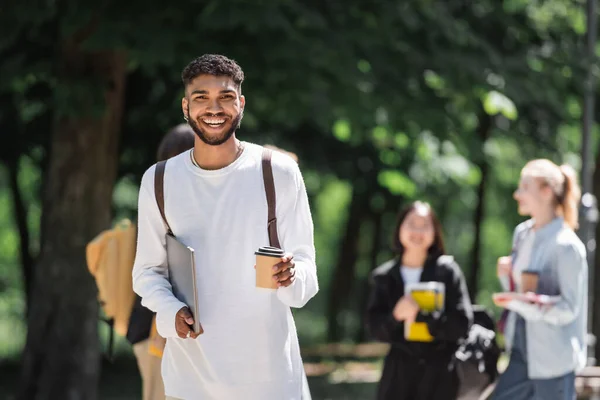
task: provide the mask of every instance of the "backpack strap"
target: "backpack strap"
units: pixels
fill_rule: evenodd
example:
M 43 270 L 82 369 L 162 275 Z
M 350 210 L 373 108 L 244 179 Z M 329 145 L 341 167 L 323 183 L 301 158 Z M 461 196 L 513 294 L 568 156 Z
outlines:
M 161 216 L 169 234 L 172 235 L 172 231 L 169 225 L 165 215 L 164 198 L 164 176 L 165 168 L 167 160 L 162 160 L 164 161 L 159 161 L 156 165 L 155 172 L 154 187 L 156 200 Z
M 276 195 L 271 161 L 272 151 L 269 149 L 263 149 L 262 158 L 262 162 L 263 178 L 268 208 L 268 217 L 267 226 L 270 245 L 277 248 L 281 247 L 278 236 L 277 228 L 276 205 Z M 164 206 L 164 176 L 166 160 L 156 163 L 155 178 L 154 184 L 156 201 L 161 215 L 169 234 L 173 234 L 165 215 Z
M 277 228 L 276 205 L 276 195 L 271 161 L 272 151 L 264 147 L 262 155 L 262 166 L 263 178 L 268 208 L 268 217 L 267 226 L 270 245 L 273 247 L 281 248 L 278 236 Z

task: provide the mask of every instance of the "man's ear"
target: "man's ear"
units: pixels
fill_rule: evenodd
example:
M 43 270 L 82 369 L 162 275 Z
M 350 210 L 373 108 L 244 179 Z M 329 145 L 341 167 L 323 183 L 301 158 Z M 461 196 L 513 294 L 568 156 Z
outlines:
M 182 110 L 184 118 L 187 121 L 189 119 L 188 110 L 188 101 L 186 97 L 183 97 L 182 100 Z
M 242 111 L 244 110 L 245 106 L 245 97 L 244 95 L 240 95 L 240 104 Z

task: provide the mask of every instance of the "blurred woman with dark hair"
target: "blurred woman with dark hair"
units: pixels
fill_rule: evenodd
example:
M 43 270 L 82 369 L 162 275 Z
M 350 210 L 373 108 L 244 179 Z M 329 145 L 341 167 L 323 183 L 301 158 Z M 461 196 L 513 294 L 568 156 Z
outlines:
M 373 289 L 368 303 L 367 314 L 368 329 L 375 339 L 392 344 L 386 358 L 377 396 L 377 400 L 452 400 L 457 398 L 459 380 L 453 362 L 459 340 L 467 336 L 473 317 L 472 308 L 462 271 L 452 256 L 445 255 L 441 224 L 428 203 L 416 201 L 400 212 L 393 240 L 396 257 L 380 266 L 372 273 Z M 421 310 L 416 302 L 404 289 L 420 282 L 441 282 L 445 287 L 444 305 L 441 311 L 426 313 Z M 405 339 L 405 324 L 425 323 L 430 339 L 426 341 L 414 341 Z

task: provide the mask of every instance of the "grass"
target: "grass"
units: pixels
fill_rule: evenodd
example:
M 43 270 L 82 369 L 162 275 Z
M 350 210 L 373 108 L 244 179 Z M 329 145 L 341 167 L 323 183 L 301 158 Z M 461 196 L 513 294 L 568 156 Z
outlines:
M 99 392 L 99 400 L 141 400 L 141 383 L 134 356 L 122 355 L 112 364 L 103 362 Z M 376 383 L 365 382 L 347 383 L 348 382 L 333 384 L 327 376 L 309 377 L 309 383 L 313 400 L 358 400 L 374 398 Z M 14 394 L 18 380 L 19 369 L 16 362 L 0 364 L 0 399 L 9 400 L 15 400 Z
M 17 387 L 19 378 L 19 359 L 26 340 L 26 324 L 22 317 L 23 313 L 22 295 L 19 291 L 10 289 L 1 293 L 0 298 L 0 399 L 7 400 L 14 400 Z M 113 363 L 103 362 L 101 372 L 101 379 L 99 387 L 99 400 L 134 400 L 141 399 L 141 382 L 136 363 L 129 344 L 125 339 L 116 335 L 114 346 L 115 359 Z M 358 378 L 353 382 L 352 378 L 348 379 L 348 375 L 357 375 L 356 366 L 325 367 L 332 370 L 331 374 L 308 377 L 313 400 L 353 400 L 374 398 L 376 384 L 371 382 L 365 382 Z M 305 328 L 300 333 L 305 342 L 311 343 L 320 332 L 314 332 L 325 329 L 326 323 L 309 312 L 296 313 L 297 319 L 303 321 L 298 326 Z M 99 321 L 99 330 L 102 352 L 107 350 L 109 331 L 105 323 Z M 323 363 L 319 366 L 323 369 Z
M 110 363 L 106 361 L 102 363 L 98 400 L 136 400 L 141 399 L 141 380 L 138 372 L 137 365 L 129 344 L 125 339 L 116 335 L 114 346 L 114 361 Z M 7 400 L 14 400 L 19 378 L 19 361 L 26 337 L 26 325 L 17 312 L 8 312 L 1 299 L 5 296 L 0 296 L 0 309 L 2 317 L 0 321 L 0 399 Z M 339 379 L 345 377 L 349 374 L 356 374 L 356 366 L 351 366 L 328 367 L 321 363 L 319 367 L 332 371 L 331 374 L 309 377 L 309 382 L 313 400 L 353 400 L 374 398 L 376 384 L 371 382 L 365 382 L 358 379 L 352 383 L 352 379 Z M 106 351 L 107 347 L 109 332 L 107 325 L 99 321 L 99 329 L 102 351 Z
M 141 399 L 141 383 L 136 364 L 132 356 L 125 358 L 120 358 L 115 364 L 103 363 L 101 375 L 101 380 L 99 388 L 99 400 L 136 400 Z M 17 362 L 13 361 L 3 363 L 0 367 L 0 398 L 7 400 L 14 400 L 19 376 L 19 367 Z

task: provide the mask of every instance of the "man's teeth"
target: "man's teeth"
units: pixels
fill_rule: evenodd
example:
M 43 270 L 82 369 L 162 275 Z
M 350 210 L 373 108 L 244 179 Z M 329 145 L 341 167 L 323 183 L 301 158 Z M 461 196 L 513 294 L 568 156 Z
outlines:
M 204 119 L 203 122 L 210 125 L 219 125 L 224 123 L 226 121 L 223 119 Z

